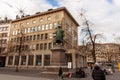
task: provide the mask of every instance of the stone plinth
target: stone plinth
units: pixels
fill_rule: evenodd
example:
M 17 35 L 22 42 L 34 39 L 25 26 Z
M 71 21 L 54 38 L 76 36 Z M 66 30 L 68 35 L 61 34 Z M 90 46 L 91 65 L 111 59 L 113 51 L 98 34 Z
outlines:
M 55 67 L 59 66 L 57 67 L 61 66 L 65 66 L 65 52 L 66 50 L 62 47 L 64 46 L 57 45 L 55 46 L 51 49 L 52 53 L 51 62 L 51 66 L 57 66 Z
M 51 63 L 49 67 L 47 67 L 47 72 L 57 72 L 58 75 L 59 68 L 62 67 L 62 70 L 66 72 L 67 70 L 68 72 L 67 64 L 66 66 L 65 59 L 65 51 L 66 51 L 63 46 L 58 45 L 54 46 L 51 50 L 52 52 Z

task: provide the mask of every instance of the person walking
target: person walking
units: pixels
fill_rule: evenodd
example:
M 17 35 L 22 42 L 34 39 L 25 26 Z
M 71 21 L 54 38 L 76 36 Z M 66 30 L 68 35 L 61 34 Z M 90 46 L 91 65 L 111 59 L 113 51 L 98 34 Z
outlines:
M 61 80 L 65 80 L 63 78 L 63 74 L 62 67 L 59 68 L 59 72 L 58 75 L 60 80 L 63 79 Z
M 102 71 L 98 65 L 97 64 L 94 68 L 93 73 L 92 71 L 92 76 L 93 80 L 106 80 L 106 79 L 103 69 Z

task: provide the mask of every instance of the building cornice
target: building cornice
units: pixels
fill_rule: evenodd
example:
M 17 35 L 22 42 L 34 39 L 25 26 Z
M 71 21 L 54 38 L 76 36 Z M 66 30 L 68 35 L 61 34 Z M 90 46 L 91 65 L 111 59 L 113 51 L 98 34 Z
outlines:
M 26 16 L 19 19 L 14 20 L 10 23 L 12 23 L 24 20 L 36 17 L 43 15 L 48 14 L 55 12 L 61 11 L 64 10 L 70 17 L 75 23 L 78 27 L 79 26 L 78 22 L 75 20 L 68 10 L 64 7 L 59 7 L 61 8 L 53 9 L 49 9 L 49 10 L 44 12 L 40 12 L 30 16 Z

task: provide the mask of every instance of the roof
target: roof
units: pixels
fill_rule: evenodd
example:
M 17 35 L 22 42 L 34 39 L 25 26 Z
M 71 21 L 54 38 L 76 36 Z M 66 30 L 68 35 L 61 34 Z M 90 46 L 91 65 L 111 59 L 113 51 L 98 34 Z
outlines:
M 43 12 L 39 12 L 35 14 L 30 16 L 26 16 L 22 18 L 18 19 L 12 21 L 12 23 L 19 21 L 24 20 L 31 18 L 32 18 L 43 15 L 55 12 L 63 10 L 68 14 L 71 18 L 77 25 L 78 26 L 80 25 L 78 23 L 69 12 L 65 7 L 59 7 L 61 8 L 52 9 L 48 9 L 48 11 Z

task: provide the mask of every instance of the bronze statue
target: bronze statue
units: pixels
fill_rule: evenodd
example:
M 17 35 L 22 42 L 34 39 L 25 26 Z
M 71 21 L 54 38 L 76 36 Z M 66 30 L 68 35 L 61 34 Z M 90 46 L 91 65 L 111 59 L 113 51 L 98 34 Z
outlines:
M 63 42 L 64 32 L 61 27 L 60 25 L 59 25 L 55 33 L 56 35 L 56 41 L 54 41 L 60 45 L 62 42 L 62 46 L 63 46 Z

